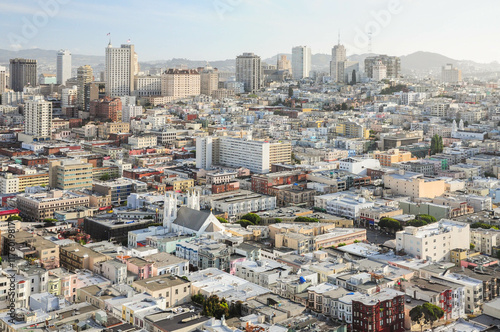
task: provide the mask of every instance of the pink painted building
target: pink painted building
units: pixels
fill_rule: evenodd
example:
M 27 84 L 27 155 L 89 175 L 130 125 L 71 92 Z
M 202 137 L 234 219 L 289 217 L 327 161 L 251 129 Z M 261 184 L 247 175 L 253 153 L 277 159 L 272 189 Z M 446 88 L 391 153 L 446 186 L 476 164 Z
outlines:
M 153 268 L 154 263 L 153 262 L 149 262 L 143 259 L 135 257 L 133 257 L 123 261 L 127 266 L 128 271 L 137 275 L 139 280 L 145 279 L 148 278 L 155 276 L 153 273 L 154 273 Z

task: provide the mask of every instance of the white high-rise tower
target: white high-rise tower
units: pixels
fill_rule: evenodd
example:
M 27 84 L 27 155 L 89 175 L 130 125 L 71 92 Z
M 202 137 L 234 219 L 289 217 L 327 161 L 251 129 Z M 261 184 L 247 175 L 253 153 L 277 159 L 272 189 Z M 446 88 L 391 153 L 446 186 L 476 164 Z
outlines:
M 32 136 L 37 140 L 43 140 L 51 138 L 52 121 L 52 103 L 44 100 L 40 98 L 34 98 L 25 102 L 24 117 L 24 134 Z
M 105 71 L 106 93 L 107 96 L 116 97 L 131 95 L 134 90 L 134 74 L 136 71 L 137 56 L 134 50 L 134 45 L 130 44 L 122 44 L 120 48 L 113 48 L 110 41 L 105 51 Z
M 72 59 L 71 52 L 68 50 L 60 50 L 57 54 L 57 84 L 61 84 L 65 85 L 67 80 L 71 78 L 72 64 Z
M 292 48 L 292 74 L 294 79 L 300 79 L 310 77 L 311 65 L 311 49 L 306 46 L 298 46 Z
M 172 232 L 172 225 L 175 220 L 177 217 L 177 194 L 173 192 L 166 192 L 164 198 L 163 224 L 163 227 L 167 228 L 168 232 Z

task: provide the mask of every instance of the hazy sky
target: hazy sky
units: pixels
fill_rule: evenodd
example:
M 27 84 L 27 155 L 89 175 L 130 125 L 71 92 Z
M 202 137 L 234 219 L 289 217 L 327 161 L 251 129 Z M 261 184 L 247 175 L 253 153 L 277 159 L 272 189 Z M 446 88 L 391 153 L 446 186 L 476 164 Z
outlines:
M 367 31 L 372 30 L 372 52 L 394 55 L 405 55 L 419 50 L 439 53 L 457 59 L 465 59 L 483 62 L 500 61 L 500 47 L 498 41 L 500 30 L 500 2 L 496 0 L 470 1 L 466 0 L 242 0 L 24 0 L 20 1 L 4 1 L 0 3 L 0 48 L 14 50 L 22 48 L 69 49 L 75 54 L 103 55 L 108 41 L 107 33 L 111 33 L 112 43 L 118 45 L 130 39 L 134 45 L 141 61 L 176 58 L 188 58 L 194 60 L 221 60 L 231 58 L 244 52 L 253 52 L 265 58 L 282 52 L 290 53 L 292 46 L 307 45 L 312 48 L 312 53 L 330 53 L 340 29 L 342 43 L 346 45 L 348 54 L 368 52 Z M 45 4 L 50 4 L 47 10 L 41 7 Z

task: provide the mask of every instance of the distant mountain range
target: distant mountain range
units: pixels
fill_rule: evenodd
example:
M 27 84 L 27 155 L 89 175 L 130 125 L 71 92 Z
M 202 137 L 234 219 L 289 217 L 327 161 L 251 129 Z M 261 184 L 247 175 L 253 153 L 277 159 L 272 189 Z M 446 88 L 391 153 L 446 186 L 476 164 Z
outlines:
M 422 73 L 431 71 L 438 73 L 443 65 L 449 63 L 453 64 L 462 70 L 464 74 L 471 73 L 500 71 L 500 65 L 498 62 L 486 63 L 479 63 L 467 60 L 457 60 L 435 53 L 419 51 L 405 56 L 401 56 L 401 64 L 403 73 L 407 73 L 411 72 Z M 0 65 L 8 65 L 10 59 L 18 57 L 23 58 L 37 59 L 39 64 L 40 70 L 46 72 L 55 72 L 57 50 L 45 50 L 36 48 L 30 49 L 14 51 L 0 49 Z M 202 67 L 206 65 L 208 61 L 200 60 L 193 60 L 177 58 L 167 60 L 163 60 L 140 62 L 141 70 L 146 70 L 152 68 L 162 68 L 175 67 L 183 65 L 192 68 Z M 96 71 L 104 69 L 104 56 L 85 55 L 73 54 L 72 59 L 72 64 L 74 68 L 87 64 L 93 67 Z M 312 69 L 320 71 L 328 71 L 331 55 L 327 54 L 312 54 Z M 235 65 L 235 59 L 226 59 L 228 60 L 210 61 L 210 65 L 222 71 L 234 71 Z M 363 68 L 364 59 L 375 54 L 357 54 L 347 57 L 352 61 L 358 61 Z M 291 54 L 281 53 L 269 58 L 262 60 L 269 64 L 276 64 L 278 56 L 284 54 L 291 60 Z

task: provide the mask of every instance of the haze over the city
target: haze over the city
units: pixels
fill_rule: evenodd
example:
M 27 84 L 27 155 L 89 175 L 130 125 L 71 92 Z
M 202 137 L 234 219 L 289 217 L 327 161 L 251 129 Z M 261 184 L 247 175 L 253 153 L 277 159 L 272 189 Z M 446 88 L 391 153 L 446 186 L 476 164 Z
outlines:
M 52 49 L 70 49 L 75 54 L 102 55 L 110 32 L 113 45 L 125 44 L 129 38 L 136 47 L 142 61 L 176 58 L 215 60 L 227 59 L 247 51 L 251 51 L 265 58 L 283 52 L 289 52 L 292 46 L 309 45 L 314 53 L 330 53 L 331 47 L 337 43 L 339 30 L 348 54 L 369 53 L 368 31 L 372 34 L 371 49 L 373 53 L 404 55 L 419 51 L 436 52 L 455 59 L 465 59 L 480 62 L 491 62 L 500 59 L 500 49 L 492 40 L 499 28 L 497 17 L 498 2 L 492 0 L 476 2 L 464 1 L 413 1 L 391 0 L 327 1 L 323 0 L 301 1 L 268 0 L 160 1 L 108 1 L 104 2 L 92 0 L 29 1 L 0 3 L 1 22 L 0 48 L 12 50 L 35 48 Z

